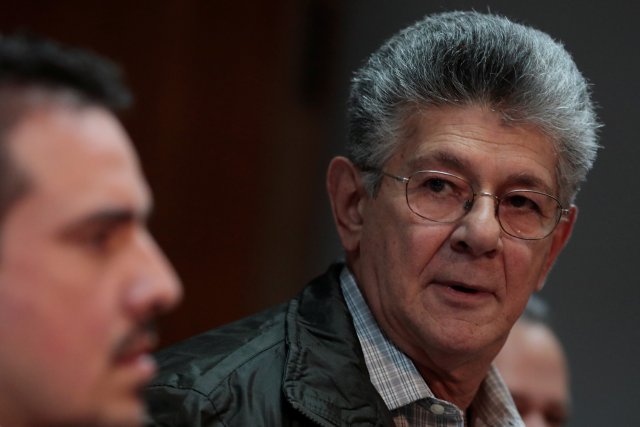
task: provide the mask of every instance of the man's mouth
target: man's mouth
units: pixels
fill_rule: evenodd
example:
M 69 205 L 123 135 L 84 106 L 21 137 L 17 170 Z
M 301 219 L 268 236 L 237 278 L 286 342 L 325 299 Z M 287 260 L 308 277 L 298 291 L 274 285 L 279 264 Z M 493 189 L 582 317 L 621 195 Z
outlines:
M 494 294 L 491 287 L 475 283 L 469 283 L 448 278 L 443 278 L 434 280 L 434 284 L 438 284 L 441 289 L 446 289 L 451 296 L 457 297 L 464 301 L 476 301 L 485 300 L 485 298 Z
M 153 377 L 157 371 L 157 365 L 155 360 L 150 353 L 155 348 L 156 344 L 155 334 L 152 334 L 147 331 L 138 329 L 125 338 L 118 347 L 114 355 L 114 367 L 126 373 L 132 387 L 131 391 L 138 397 L 142 389 Z
M 475 289 L 468 287 L 460 285 L 451 285 L 450 288 L 456 291 L 468 294 L 475 294 L 479 292 L 477 289 Z
M 115 359 L 118 364 L 124 364 L 132 362 L 141 357 L 146 356 L 156 347 L 157 341 L 157 335 L 153 326 L 154 325 L 146 324 L 137 328 L 120 341 L 116 348 L 115 355 Z

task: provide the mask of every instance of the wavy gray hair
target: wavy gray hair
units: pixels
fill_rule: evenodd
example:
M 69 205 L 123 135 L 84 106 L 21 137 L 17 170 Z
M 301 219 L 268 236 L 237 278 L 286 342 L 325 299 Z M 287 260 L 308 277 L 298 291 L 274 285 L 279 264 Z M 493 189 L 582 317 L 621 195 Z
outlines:
M 382 175 L 365 170 L 380 169 L 393 154 L 402 138 L 403 126 L 411 115 L 428 107 L 449 105 L 462 106 L 473 104 L 486 105 L 499 112 L 507 122 L 532 124 L 549 136 L 559 156 L 557 176 L 561 200 L 565 203 L 573 201 L 596 157 L 598 123 L 587 82 L 564 47 L 545 33 L 498 16 L 473 12 L 448 12 L 427 17 L 395 35 L 373 54 L 353 78 L 348 106 L 349 132 L 347 155 L 364 173 L 365 186 L 372 195 L 377 191 Z

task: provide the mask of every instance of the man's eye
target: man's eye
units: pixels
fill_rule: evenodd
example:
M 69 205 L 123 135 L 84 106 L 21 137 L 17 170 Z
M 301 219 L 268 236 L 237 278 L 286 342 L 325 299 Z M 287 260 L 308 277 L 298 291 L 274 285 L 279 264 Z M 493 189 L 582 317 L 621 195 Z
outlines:
M 108 245 L 111 238 L 112 233 L 108 230 L 101 230 L 91 233 L 87 238 L 86 243 L 91 247 L 98 250 L 102 250 L 106 249 Z
M 120 226 L 113 224 L 107 224 L 99 227 L 92 227 L 81 234 L 79 240 L 88 250 L 98 252 L 107 252 L 113 250 L 125 236 L 126 232 L 126 229 Z
M 71 236 L 72 240 L 83 249 L 91 252 L 100 253 L 108 251 L 111 246 L 112 246 L 115 239 L 113 230 L 106 228 L 96 229 L 84 230 L 74 236 Z
M 446 189 L 447 184 L 445 180 L 437 178 L 433 178 L 428 180 L 424 183 L 424 187 L 434 192 L 441 192 Z
M 461 186 L 457 185 L 456 182 L 438 177 L 432 177 L 424 180 L 421 185 L 421 188 L 432 193 L 458 193 L 462 191 Z
M 503 203 L 506 207 L 523 210 L 528 210 L 532 211 L 539 212 L 540 210 L 539 206 L 532 200 L 524 196 L 520 195 L 513 195 L 504 199 Z

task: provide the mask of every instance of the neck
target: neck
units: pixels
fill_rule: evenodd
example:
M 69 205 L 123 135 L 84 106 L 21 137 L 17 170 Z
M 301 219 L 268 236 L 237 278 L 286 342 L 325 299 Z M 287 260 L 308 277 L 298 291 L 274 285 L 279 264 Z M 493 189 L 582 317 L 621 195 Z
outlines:
M 454 404 L 465 413 L 468 410 L 489 370 L 492 358 L 484 359 L 467 360 L 462 363 L 454 364 L 450 363 L 438 364 L 429 363 L 425 364 L 421 364 L 414 360 L 416 367 L 427 384 L 433 393 L 437 398 L 445 400 Z

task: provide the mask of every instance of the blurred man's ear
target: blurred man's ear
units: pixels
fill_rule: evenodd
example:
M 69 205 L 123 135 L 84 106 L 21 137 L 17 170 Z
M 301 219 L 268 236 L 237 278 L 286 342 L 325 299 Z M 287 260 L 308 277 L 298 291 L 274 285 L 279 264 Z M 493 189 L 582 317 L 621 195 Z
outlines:
M 347 253 L 357 251 L 359 247 L 362 227 L 362 203 L 368 196 L 362 184 L 360 173 L 356 166 L 347 158 L 338 156 L 331 161 L 327 174 L 327 188 L 331 204 L 333 215 L 342 244 Z

